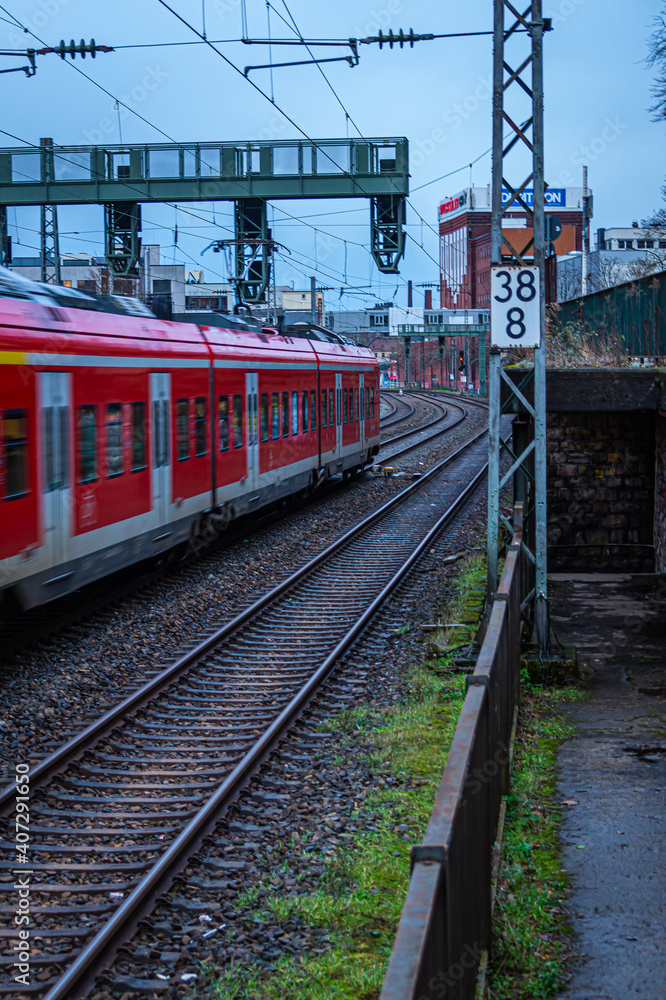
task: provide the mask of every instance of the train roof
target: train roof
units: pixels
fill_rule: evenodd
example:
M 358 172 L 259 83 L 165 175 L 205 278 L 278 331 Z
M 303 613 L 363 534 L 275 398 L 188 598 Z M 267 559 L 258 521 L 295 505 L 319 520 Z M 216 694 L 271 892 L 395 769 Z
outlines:
M 64 286 L 41 283 L 25 277 L 3 266 L 0 266 L 0 297 L 19 299 L 50 305 L 126 315 L 139 316 L 155 318 L 153 312 L 143 303 L 134 297 L 114 295 L 98 295 Z
M 52 352 L 54 334 L 75 336 L 66 349 L 75 353 L 108 353 L 112 355 L 131 353 L 172 354 L 179 351 L 195 357 L 210 350 L 216 358 L 228 357 L 238 352 L 257 359 L 268 350 L 291 354 L 294 361 L 302 363 L 316 355 L 322 360 L 343 364 L 376 363 L 371 351 L 340 335 L 311 323 L 293 324 L 279 330 L 262 324 L 251 316 L 217 314 L 214 326 L 199 316 L 186 322 L 160 320 L 139 300 L 118 296 L 94 296 L 74 289 L 34 282 L 0 265 L 0 300 L 7 300 L 0 323 L 3 340 L 28 337 L 32 343 L 38 342 L 40 351 Z M 36 304 L 36 308 L 22 306 L 26 302 Z

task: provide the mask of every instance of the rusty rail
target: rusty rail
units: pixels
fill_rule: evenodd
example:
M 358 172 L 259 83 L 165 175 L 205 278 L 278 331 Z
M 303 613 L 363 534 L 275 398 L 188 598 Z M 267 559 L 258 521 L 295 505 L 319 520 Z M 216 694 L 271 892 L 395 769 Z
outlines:
M 516 530 L 508 552 L 498 592 L 494 595 L 487 629 L 474 672 L 469 676 L 467 691 L 433 810 L 421 845 L 413 848 L 411 878 L 380 1000 L 474 1000 L 480 970 L 485 969 L 491 938 L 492 856 L 502 810 L 502 797 L 508 791 L 510 741 L 519 692 L 521 604 L 531 589 L 531 566 L 522 548 L 522 504 L 516 508 Z

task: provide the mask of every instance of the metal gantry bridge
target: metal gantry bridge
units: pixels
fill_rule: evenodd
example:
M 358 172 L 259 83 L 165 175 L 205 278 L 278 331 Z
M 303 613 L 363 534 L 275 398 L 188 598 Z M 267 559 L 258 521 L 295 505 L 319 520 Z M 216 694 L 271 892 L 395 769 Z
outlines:
M 267 202 L 276 200 L 362 198 L 370 200 L 370 249 L 379 271 L 395 274 L 404 251 L 405 200 L 409 191 L 408 142 L 405 138 L 285 140 L 276 141 L 90 146 L 58 146 L 44 139 L 40 147 L 0 149 L 0 264 L 9 262 L 10 246 L 7 231 L 7 207 L 37 205 L 49 221 L 49 236 L 57 243 L 57 205 L 104 205 L 105 214 L 105 251 L 114 274 L 130 276 L 136 274 L 141 250 L 141 204 L 227 200 L 235 202 L 235 270 L 245 301 L 257 301 L 264 293 L 270 274 L 270 233 L 267 221 Z

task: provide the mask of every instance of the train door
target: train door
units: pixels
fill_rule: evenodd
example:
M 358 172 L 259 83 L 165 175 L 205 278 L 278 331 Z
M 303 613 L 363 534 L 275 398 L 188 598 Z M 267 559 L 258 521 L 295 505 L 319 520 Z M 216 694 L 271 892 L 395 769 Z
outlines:
M 69 540 L 71 536 L 72 514 L 72 499 L 70 447 L 70 422 L 71 374 L 62 372 L 44 372 L 39 374 L 42 421 L 43 463 L 43 507 L 44 539 L 48 566 L 59 566 L 69 558 Z
M 343 431 L 342 416 L 342 374 L 337 372 L 335 376 L 336 382 L 336 454 L 339 458 L 342 453 L 342 435 Z
M 360 409 L 359 419 L 360 431 L 360 444 L 362 450 L 365 446 L 366 438 L 365 417 L 364 380 L 364 375 L 362 372 L 359 376 L 359 385 Z
M 152 430 L 153 463 L 152 492 L 153 508 L 157 513 L 159 525 L 167 524 L 169 520 L 169 508 L 171 487 L 170 478 L 171 472 L 169 443 L 170 439 L 170 373 L 159 372 L 151 374 Z
M 247 423 L 247 474 L 248 486 L 251 490 L 258 486 L 259 465 L 258 413 L 258 373 L 246 373 L 246 401 Z

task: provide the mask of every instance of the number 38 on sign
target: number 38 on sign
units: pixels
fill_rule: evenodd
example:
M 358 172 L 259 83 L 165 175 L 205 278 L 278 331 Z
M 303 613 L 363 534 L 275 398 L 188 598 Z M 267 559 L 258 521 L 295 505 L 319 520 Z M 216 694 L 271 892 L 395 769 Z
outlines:
M 503 266 L 494 266 L 491 271 L 491 346 L 500 348 L 523 347 L 539 347 L 541 342 L 540 323 L 540 292 L 539 269 L 535 267 Z

